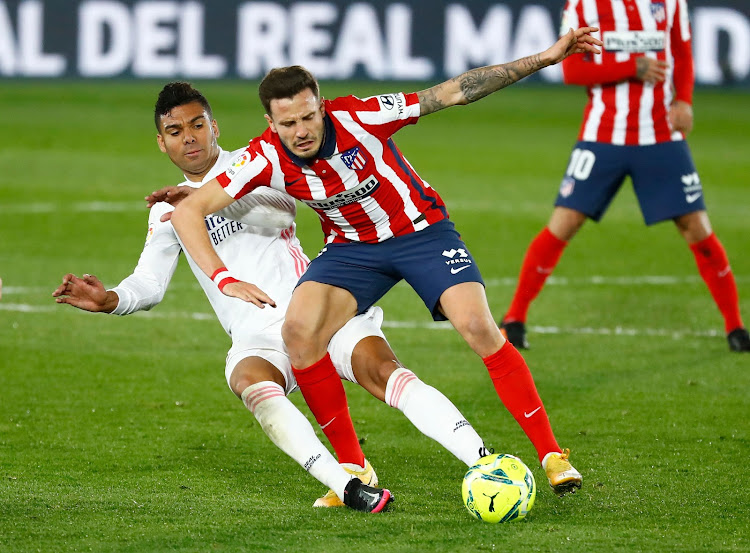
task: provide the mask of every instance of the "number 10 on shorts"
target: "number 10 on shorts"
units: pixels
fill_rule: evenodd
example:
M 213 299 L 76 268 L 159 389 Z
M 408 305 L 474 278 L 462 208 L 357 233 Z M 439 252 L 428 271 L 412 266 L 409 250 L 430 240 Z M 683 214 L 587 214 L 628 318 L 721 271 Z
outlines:
M 573 178 L 578 181 L 586 180 L 589 176 L 593 168 L 596 158 L 595 154 L 591 151 L 586 149 L 575 148 L 572 153 L 569 164 L 566 171 L 566 175 Z

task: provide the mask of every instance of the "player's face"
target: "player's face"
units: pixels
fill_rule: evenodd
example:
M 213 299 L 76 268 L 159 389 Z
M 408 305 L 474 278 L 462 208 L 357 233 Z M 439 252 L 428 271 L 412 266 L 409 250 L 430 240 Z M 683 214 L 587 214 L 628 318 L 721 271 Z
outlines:
M 324 107 L 319 98 L 315 96 L 310 89 L 306 89 L 290 98 L 274 99 L 270 102 L 271 114 L 266 114 L 266 118 L 272 131 L 278 134 L 281 141 L 291 152 L 303 159 L 310 159 L 317 154 L 323 142 L 324 136 Z
M 217 142 L 219 131 L 216 121 L 210 119 L 208 114 L 199 102 L 193 102 L 175 107 L 168 113 L 160 117 L 160 131 L 156 138 L 161 151 L 167 153 L 172 162 L 181 169 L 188 178 L 193 181 L 200 181 L 212 167 L 219 155 L 219 148 Z

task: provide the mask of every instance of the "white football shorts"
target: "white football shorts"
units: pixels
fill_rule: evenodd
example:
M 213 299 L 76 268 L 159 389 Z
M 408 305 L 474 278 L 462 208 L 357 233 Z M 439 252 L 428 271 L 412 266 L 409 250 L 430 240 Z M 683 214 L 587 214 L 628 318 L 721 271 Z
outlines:
M 292 369 L 288 353 L 281 337 L 281 322 L 278 323 L 278 333 L 251 336 L 235 339 L 227 355 L 225 369 L 225 375 L 228 385 L 232 373 L 239 362 L 247 357 L 261 357 L 277 367 L 284 377 L 286 383 L 285 391 L 287 395 L 297 390 L 298 388 Z M 384 314 L 380 307 L 373 306 L 364 313 L 353 318 L 333 336 L 327 348 L 339 376 L 343 379 L 356 383 L 352 366 L 352 356 L 354 348 L 362 339 L 371 336 L 385 337 L 381 329 Z

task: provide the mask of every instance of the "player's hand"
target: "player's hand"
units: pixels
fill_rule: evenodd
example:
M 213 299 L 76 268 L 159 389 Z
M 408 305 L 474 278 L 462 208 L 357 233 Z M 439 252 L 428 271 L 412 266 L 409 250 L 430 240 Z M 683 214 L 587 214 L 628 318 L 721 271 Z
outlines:
M 600 47 L 604 44 L 599 40 L 590 34 L 598 31 L 599 27 L 582 27 L 576 30 L 571 29 L 564 35 L 551 47 L 546 51 L 542 53 L 542 59 L 549 61 L 550 65 L 558 63 L 569 56 L 578 53 L 586 53 L 601 54 Z
M 187 186 L 168 186 L 152 192 L 144 198 L 147 203 L 147 207 L 150 208 L 155 204 L 159 202 L 165 202 L 175 206 L 197 189 Z
M 666 79 L 669 64 L 665 61 L 658 60 L 643 56 L 636 57 L 636 78 L 644 82 L 654 84 L 662 82 Z
M 56 298 L 56 303 L 62 303 L 69 304 L 80 309 L 93 312 L 111 312 L 117 304 L 116 294 L 113 292 L 108 292 L 98 278 L 92 275 L 85 274 L 80 278 L 72 274 L 66 274 L 63 278 L 60 286 L 52 293 L 52 297 Z M 114 299 L 114 306 L 112 303 Z
M 686 135 L 692 131 L 693 125 L 693 113 L 692 106 L 688 103 L 677 99 L 670 107 L 668 115 L 669 122 L 673 130 L 680 131 Z
M 234 297 L 253 304 L 262 309 L 267 304 L 275 308 L 276 304 L 266 293 L 253 284 L 241 281 L 237 281 L 225 285 L 222 291 L 226 296 Z

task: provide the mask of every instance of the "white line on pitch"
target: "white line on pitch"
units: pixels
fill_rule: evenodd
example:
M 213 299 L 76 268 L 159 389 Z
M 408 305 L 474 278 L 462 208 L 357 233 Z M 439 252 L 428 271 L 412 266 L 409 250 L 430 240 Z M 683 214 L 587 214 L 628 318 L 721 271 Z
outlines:
M 7 204 L 0 207 L 0 213 L 9 214 L 38 214 L 60 212 L 115 212 L 140 211 L 147 212 L 144 201 L 136 202 L 111 202 L 93 201 L 91 202 L 78 202 L 70 204 L 66 204 L 50 202 L 37 202 L 18 204 Z
M 689 337 L 714 337 L 724 335 L 718 330 L 709 330 L 697 331 L 688 329 L 630 328 L 623 327 L 605 328 L 584 327 L 580 328 L 549 326 L 538 326 L 530 325 L 527 330 L 532 333 L 560 335 L 580 335 L 625 336 L 630 337 L 651 336 L 670 337 L 674 339 L 681 339 Z M 216 319 L 214 314 L 206 312 L 181 312 L 150 311 L 138 312 L 135 316 L 151 319 L 187 319 L 203 321 L 212 321 Z M 401 329 L 452 330 L 451 324 L 446 321 L 438 322 L 426 320 L 422 321 L 404 321 L 386 320 L 382 323 L 384 328 Z M 47 313 L 60 312 L 61 306 L 43 306 L 0 302 L 0 311 L 23 313 Z
M 697 275 L 676 276 L 664 275 L 620 276 L 606 276 L 595 275 L 587 277 L 559 277 L 551 276 L 547 281 L 548 285 L 563 286 L 598 285 L 603 286 L 667 286 L 702 283 L 701 277 Z M 20 294 L 37 294 L 51 292 L 52 288 L 36 286 L 7 286 L 3 287 L 3 294 L 11 295 Z M 489 287 L 508 287 L 515 286 L 517 281 L 515 277 L 485 279 L 485 284 Z M 199 290 L 200 286 L 196 283 L 170 283 L 170 289 L 190 289 Z M 750 282 L 750 276 L 735 275 L 735 281 L 742 283 Z M 400 282 L 400 286 L 408 286 L 405 282 Z

